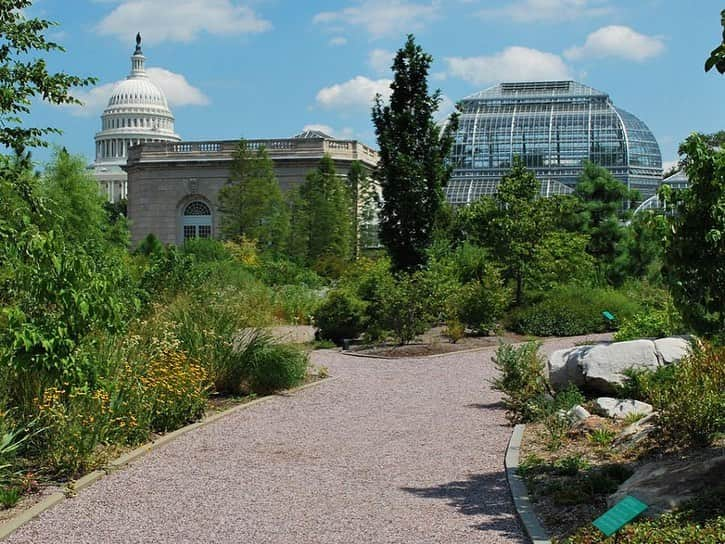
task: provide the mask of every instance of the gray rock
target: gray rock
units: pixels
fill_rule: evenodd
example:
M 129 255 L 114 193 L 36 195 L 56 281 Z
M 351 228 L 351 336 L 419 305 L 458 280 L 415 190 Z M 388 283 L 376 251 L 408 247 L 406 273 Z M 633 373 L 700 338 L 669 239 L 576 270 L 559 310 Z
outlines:
M 613 443 L 616 447 L 629 448 L 634 447 L 648 437 L 655 429 L 655 421 L 657 416 L 657 412 L 653 412 L 648 415 L 624 428 L 616 438 Z
M 635 414 L 649 415 L 653 412 L 653 408 L 650 404 L 630 399 L 620 400 L 609 397 L 601 397 L 595 400 L 596 412 L 609 418 L 620 419 L 624 419 L 630 415 Z
M 654 515 L 671 510 L 709 488 L 715 483 L 725 481 L 725 455 L 718 455 L 714 449 L 705 454 L 686 458 L 679 457 L 647 463 L 638 468 L 630 478 L 621 484 L 616 493 L 610 496 L 607 501 L 610 507 L 627 495 L 632 495 L 650 506 L 645 515 Z
M 617 387 L 623 384 L 626 379 L 624 372 L 629 369 L 637 369 L 654 370 L 660 366 L 654 342 L 650 340 L 634 340 L 625 342 L 593 346 L 583 356 L 579 364 L 584 377 L 585 384 L 588 388 L 605 394 L 615 392 Z
M 568 417 L 570 421 L 577 422 L 585 420 L 591 416 L 591 415 L 585 408 L 580 405 L 576 405 L 570 409 L 567 413 L 567 417 Z
M 690 351 L 690 343 L 686 338 L 678 337 L 669 337 L 655 340 L 655 348 L 661 360 L 664 364 L 670 364 L 678 362 L 681 359 Z
M 603 416 L 612 418 L 618 404 L 619 400 L 615 398 L 609 397 L 600 397 L 595 400 L 594 405 L 594 409 L 596 413 Z
M 581 371 L 580 364 L 582 358 L 588 351 L 592 349 L 592 346 L 580 346 L 574 348 L 559 350 L 550 354 L 548 358 L 548 366 L 550 383 L 555 390 L 563 390 L 570 382 L 581 387 L 584 383 L 584 377 Z

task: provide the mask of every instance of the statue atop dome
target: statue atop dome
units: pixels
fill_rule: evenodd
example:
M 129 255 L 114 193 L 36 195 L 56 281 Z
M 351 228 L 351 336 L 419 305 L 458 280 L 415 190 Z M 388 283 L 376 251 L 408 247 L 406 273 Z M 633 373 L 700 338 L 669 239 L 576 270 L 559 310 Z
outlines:
M 142 38 L 141 37 L 140 32 L 138 32 L 136 38 L 136 47 L 134 55 L 135 54 L 142 54 L 141 45 Z

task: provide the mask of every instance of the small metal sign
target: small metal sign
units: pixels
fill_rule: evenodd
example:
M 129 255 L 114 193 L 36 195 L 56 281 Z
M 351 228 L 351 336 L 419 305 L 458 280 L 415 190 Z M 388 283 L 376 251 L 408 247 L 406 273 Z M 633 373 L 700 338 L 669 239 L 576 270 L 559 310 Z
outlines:
M 633 497 L 628 495 L 620 501 L 614 506 L 594 521 L 593 525 L 599 529 L 605 536 L 609 537 L 638 516 L 648 508 L 646 504 Z
M 611 322 L 615 320 L 615 316 L 611 313 L 608 311 L 603 311 L 602 314 L 605 318 L 606 319 Z

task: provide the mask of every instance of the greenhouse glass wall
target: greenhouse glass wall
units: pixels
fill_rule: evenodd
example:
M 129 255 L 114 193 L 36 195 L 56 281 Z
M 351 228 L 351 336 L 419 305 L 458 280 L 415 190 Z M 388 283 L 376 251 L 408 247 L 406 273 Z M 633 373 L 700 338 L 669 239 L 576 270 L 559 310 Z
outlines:
M 661 182 L 662 168 L 660 149 L 652 133 L 644 123 L 632 114 L 615 106 L 607 94 L 573 81 L 503 83 L 465 98 L 461 103 L 463 109 L 451 156 L 454 171 L 446 190 L 448 201 L 455 205 L 467 204 L 484 195 L 493 195 L 502 177 L 510 168 L 514 156 L 519 155 L 541 182 L 542 196 L 572 193 L 582 171 L 584 162 L 588 160 L 605 167 L 630 188 L 639 191 L 642 200 L 652 196 Z

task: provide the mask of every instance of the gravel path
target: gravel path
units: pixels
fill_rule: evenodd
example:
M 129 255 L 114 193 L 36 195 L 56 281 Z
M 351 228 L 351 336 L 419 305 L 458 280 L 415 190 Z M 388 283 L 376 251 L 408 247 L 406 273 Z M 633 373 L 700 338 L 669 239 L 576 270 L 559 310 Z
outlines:
M 525 543 L 513 512 L 503 469 L 504 451 L 510 435 L 496 394 L 486 384 L 494 373 L 490 360 L 495 349 L 424 359 L 384 360 L 346 356 L 329 350 L 313 354 L 314 364 L 327 366 L 336 379 L 288 396 L 281 396 L 240 411 L 206 427 L 187 434 L 48 511 L 10 536 L 7 542 L 18 543 L 264 543 Z M 577 338 L 547 343 L 547 351 L 572 344 Z

